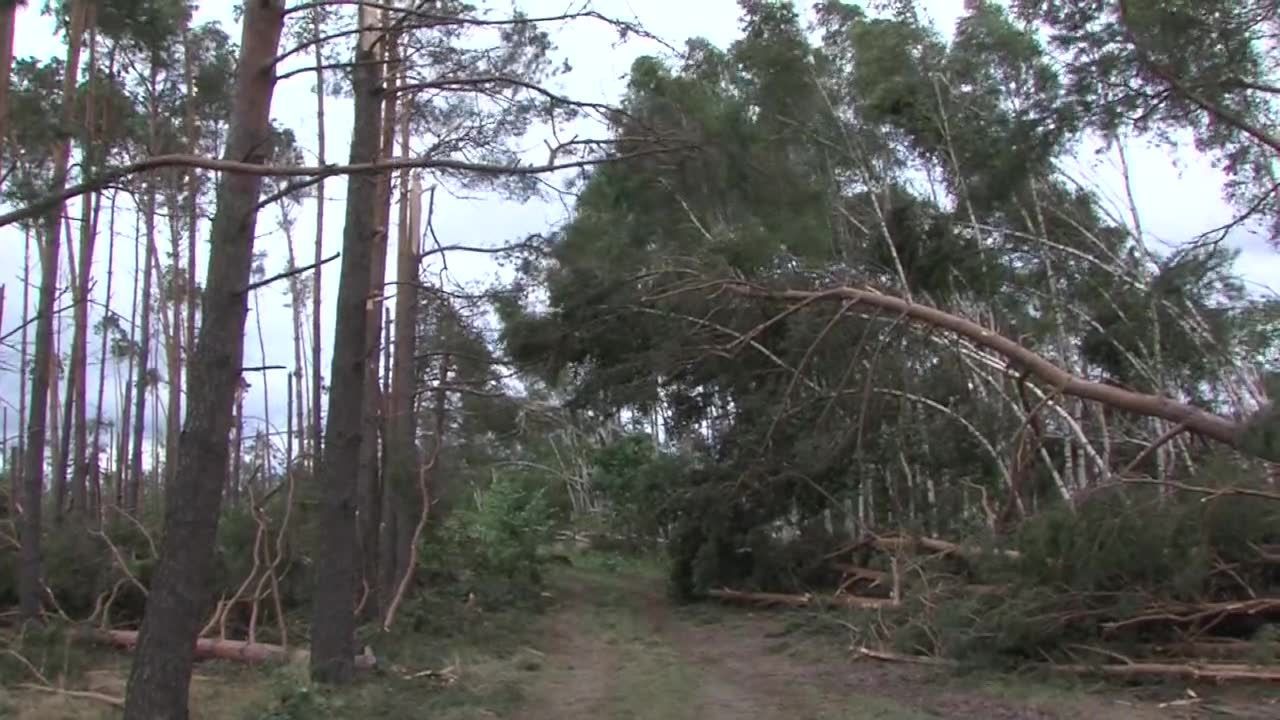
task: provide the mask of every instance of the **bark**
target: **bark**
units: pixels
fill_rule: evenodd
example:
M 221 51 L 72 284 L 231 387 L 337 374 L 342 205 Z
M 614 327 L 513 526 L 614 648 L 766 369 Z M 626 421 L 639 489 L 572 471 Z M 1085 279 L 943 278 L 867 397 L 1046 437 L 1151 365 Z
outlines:
M 195 641 L 193 651 L 195 659 L 215 659 L 242 662 L 255 665 L 307 661 L 309 651 L 302 649 L 289 649 L 279 645 L 223 639 L 200 638 Z M 131 651 L 137 646 L 139 633 L 132 631 L 116 630 L 92 631 L 89 635 L 93 640 Z M 376 665 L 376 658 L 371 655 L 360 655 L 353 658 L 353 666 L 359 669 L 373 669 Z
M 150 377 L 150 359 L 152 327 L 151 310 L 153 268 L 155 264 L 154 249 L 156 195 L 153 178 L 148 180 L 143 202 L 144 221 L 147 238 L 142 270 L 142 289 L 140 295 L 140 322 L 137 365 L 135 379 L 132 437 L 130 442 L 129 483 L 125 492 L 125 509 L 135 515 L 141 504 L 141 487 L 144 481 L 142 469 L 143 455 L 143 440 L 146 423 L 147 391 Z
M 158 565 L 151 587 L 128 685 L 124 720 L 187 720 L 188 694 L 197 636 L 210 602 L 210 583 L 216 531 L 228 458 L 228 437 L 235 391 L 240 378 L 247 310 L 246 287 L 250 278 L 261 177 L 248 174 L 228 174 L 220 184 L 213 221 L 201 325 L 189 369 L 191 378 L 184 426 L 179 442 L 177 473 L 165 496 L 164 534 Z M 284 21 L 284 0 L 255 0 L 245 3 L 239 60 L 225 155 L 226 159 L 262 165 L 270 131 L 270 107 L 275 85 L 275 68 L 270 62 L 277 50 Z
M 314 251 L 315 270 L 313 278 L 312 299 L 311 393 L 310 414 L 311 467 L 313 479 L 318 477 L 322 453 L 322 434 L 321 405 L 323 378 L 321 370 L 322 329 L 321 323 L 322 267 L 325 204 L 324 193 L 325 183 L 322 178 L 317 186 L 316 221 L 316 233 Z M 317 105 L 317 146 L 318 162 L 326 164 L 326 138 L 324 72 L 323 43 L 317 42 L 315 46 Z M 320 26 L 321 8 L 314 9 L 315 31 L 318 37 L 321 31 Z
M 13 60 L 13 47 L 16 24 L 17 2 L 0 3 L 0 152 L 6 146 L 8 138 L 8 131 L 10 102 L 9 98 Z
M 399 526 L 404 519 L 403 507 L 388 490 L 386 483 L 388 467 L 385 442 L 378 469 L 381 481 L 379 487 L 381 503 L 381 524 L 379 534 L 378 563 L 378 586 L 383 597 L 389 597 L 393 594 L 400 564 L 399 539 L 403 534 Z M 381 391 L 382 403 L 382 412 L 379 418 L 381 432 L 384 440 L 387 436 L 388 401 L 390 397 L 392 324 L 389 310 L 385 312 L 383 326 L 383 365 L 389 370 L 384 373 Z
M 19 393 L 17 457 L 11 477 L 11 501 L 15 512 L 22 505 L 23 472 L 22 468 L 25 444 L 22 425 L 27 417 L 27 382 L 29 363 L 29 350 L 28 333 L 31 279 L 31 234 L 29 228 L 24 234 L 24 245 L 22 287 L 22 324 L 20 346 L 20 360 Z
M 101 195 L 97 193 L 84 195 L 80 231 L 80 269 L 78 275 L 71 361 L 72 381 L 75 385 L 74 427 L 68 429 L 74 431 L 74 448 L 71 467 L 71 511 L 73 515 L 83 517 L 87 506 L 88 439 L 87 428 L 87 359 L 89 294 L 96 240 L 96 219 L 101 203 Z M 96 124 L 95 99 L 97 71 L 96 33 L 92 28 L 95 18 L 95 6 L 90 3 L 87 12 L 87 23 L 90 27 L 87 93 L 84 140 L 83 161 L 87 173 L 97 166 L 98 151 L 96 146 L 94 128 Z
M 49 210 L 44 222 L 45 240 L 33 362 L 35 366 L 31 381 L 30 414 L 27 425 L 27 439 L 23 457 L 24 509 L 20 530 L 20 550 L 18 587 L 21 616 L 33 622 L 39 618 L 43 591 L 40 545 L 46 426 L 52 372 L 55 298 L 57 292 L 60 237 L 64 207 L 60 201 Z M 66 69 L 63 84 L 63 97 L 70 97 L 74 94 L 80 61 L 81 43 L 86 21 L 87 3 L 82 0 L 71 6 Z M 55 153 L 51 190 L 58 194 L 65 188 L 71 149 L 70 139 L 63 139 Z M 74 102 L 63 103 L 63 123 L 70 128 L 74 115 Z
M 183 346 L 189 367 L 191 353 L 196 341 L 196 309 L 197 303 L 196 282 L 197 235 L 199 228 L 199 212 L 198 203 L 200 183 L 200 173 L 192 167 L 188 174 L 188 186 L 186 199 L 187 231 L 187 272 L 184 296 L 186 310 L 185 335 Z M 189 34 L 189 16 L 184 12 L 181 29 L 184 52 L 184 82 L 187 92 L 184 102 L 184 128 L 189 151 L 195 153 L 199 151 L 198 142 L 199 128 L 196 117 L 195 101 L 196 97 L 193 54 Z
M 354 609 L 356 583 L 355 570 L 357 536 L 355 518 L 355 484 L 362 438 L 366 364 L 367 305 L 370 298 L 372 241 L 379 228 L 374 227 L 378 183 L 376 176 L 349 176 L 331 374 L 331 383 L 324 441 L 324 461 L 320 466 L 320 502 L 312 628 L 311 677 L 319 683 L 345 683 L 351 679 L 355 624 Z M 382 67 L 378 60 L 378 34 L 368 28 L 377 24 L 377 15 L 362 5 L 360 19 L 362 31 L 357 41 L 352 75 L 354 118 L 350 157 L 352 163 L 375 162 L 380 151 L 381 105 L 380 90 Z
M 1120 387 L 1086 380 L 1064 370 L 1031 349 L 962 317 L 935 308 L 871 290 L 845 286 L 819 290 L 770 290 L 738 282 L 719 283 L 727 289 L 740 295 L 784 300 L 795 303 L 811 302 L 815 300 L 851 301 L 901 314 L 913 320 L 960 335 L 979 346 L 1003 356 L 1014 365 L 1066 395 L 1094 401 L 1143 416 L 1160 418 L 1178 424 L 1184 424 L 1192 431 L 1241 450 L 1245 428 L 1242 424 L 1166 397 L 1131 391 Z
M 368 325 L 366 329 L 366 355 L 370 360 L 365 377 L 365 434 L 362 440 L 360 463 L 357 473 L 358 511 L 363 576 L 369 590 L 362 609 L 364 617 L 369 619 L 381 617 L 383 592 L 389 586 L 380 575 L 380 531 L 383 521 L 383 480 L 378 461 L 378 432 L 385 420 L 385 398 L 379 388 L 380 352 L 387 248 L 391 195 L 391 172 L 379 175 L 376 227 L 381 230 L 374 235 L 371 268 L 372 295 L 368 310 Z M 396 117 L 399 49 L 396 36 L 392 35 L 387 38 L 385 53 L 388 60 L 387 95 L 384 101 L 381 147 L 381 156 L 385 161 L 394 155 Z M 388 13 L 384 11 L 383 24 L 388 25 Z
M 99 370 L 97 382 L 96 417 L 92 447 L 93 447 L 94 467 L 92 478 L 98 520 L 101 524 L 103 502 L 102 493 L 100 452 L 102 447 L 101 442 L 101 432 L 103 424 L 103 407 L 110 332 L 110 327 L 104 323 L 101 336 L 99 358 Z M 112 297 L 114 270 L 114 254 L 115 242 L 109 242 L 108 247 L 107 274 L 105 292 L 105 302 L 109 309 Z M 114 238 L 115 222 L 115 198 L 113 197 L 108 224 L 108 235 Z
M 118 453 L 116 457 L 117 469 L 116 503 L 118 507 L 128 510 L 130 506 L 130 496 L 131 418 L 133 404 L 134 376 L 138 353 L 133 351 L 128 355 L 121 412 Z M 138 262 L 138 247 L 137 230 L 135 224 L 135 237 L 133 259 L 132 301 L 130 306 L 129 337 L 130 348 L 136 348 L 138 322 L 139 278 L 138 274 L 143 265 Z

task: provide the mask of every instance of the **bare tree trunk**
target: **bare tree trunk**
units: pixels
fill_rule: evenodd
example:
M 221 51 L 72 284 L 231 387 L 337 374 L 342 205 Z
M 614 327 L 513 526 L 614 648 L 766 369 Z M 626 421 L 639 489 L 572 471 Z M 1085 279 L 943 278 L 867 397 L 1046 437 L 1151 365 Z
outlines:
M 94 470 L 92 477 L 98 520 L 100 525 L 102 519 L 101 450 L 101 432 L 104 418 L 103 407 L 108 349 L 111 325 L 104 321 L 110 313 L 110 305 L 112 297 L 114 268 L 114 252 L 115 242 L 108 242 L 107 277 L 106 281 L 104 319 L 100 345 L 98 383 L 96 405 L 96 420 L 93 439 Z M 116 196 L 113 195 L 108 222 L 108 237 L 114 238 L 116 205 Z
M 216 531 L 228 458 L 227 440 L 236 385 L 240 379 L 247 308 L 246 288 L 250 277 L 261 177 L 230 173 L 221 182 L 211 232 L 211 247 L 200 330 L 190 366 L 190 382 L 185 424 L 179 443 L 177 472 L 165 495 L 164 531 L 157 571 L 152 583 L 128 685 L 124 720 L 186 720 L 194 649 L 202 618 L 210 603 L 209 586 Z M 275 85 L 275 69 L 271 61 L 277 51 L 284 20 L 284 0 L 256 0 L 245 4 L 240 54 L 225 159 L 262 164 L 270 130 L 270 107 Z
M 323 179 L 317 184 L 316 223 L 316 233 L 314 249 L 315 266 L 312 292 L 311 403 L 310 417 L 311 465 L 313 478 L 318 478 L 322 450 L 322 433 L 321 404 L 323 380 L 321 369 L 322 330 L 321 325 L 322 261 L 324 229 L 325 183 Z M 317 147 L 318 161 L 323 165 L 326 161 L 325 97 L 322 43 L 316 42 L 314 55 L 316 67 L 317 113 Z M 321 8 L 314 9 L 315 31 L 317 38 L 321 32 Z
M 196 341 L 196 308 L 198 301 L 196 289 L 197 239 L 199 227 L 199 205 L 200 173 L 193 167 L 188 173 L 188 186 L 186 199 L 187 231 L 187 265 L 186 286 L 183 294 L 186 310 L 185 335 L 183 346 L 189 368 L 190 356 Z M 199 153 L 198 128 L 195 104 L 196 92 L 193 53 L 189 33 L 189 18 L 184 12 L 181 31 L 184 50 L 184 84 L 187 92 L 184 101 L 184 127 L 189 153 Z
M 80 268 L 76 293 L 71 363 L 72 369 L 72 381 L 75 385 L 74 448 L 71 467 L 71 508 L 74 516 L 84 517 L 87 506 L 88 439 L 87 430 L 87 358 L 89 293 L 96 239 L 97 219 L 101 203 L 101 194 L 92 193 L 84 195 L 80 232 Z M 95 5 L 89 4 L 87 22 L 89 26 L 88 63 L 89 76 L 85 111 L 83 161 L 86 173 L 91 173 L 97 165 L 98 150 L 95 142 L 97 67 L 95 16 Z
M 383 366 L 387 369 L 384 374 L 381 392 L 382 400 L 379 424 L 384 441 L 378 471 L 381 480 L 378 489 L 380 494 L 381 520 L 378 554 L 378 583 L 381 596 L 389 598 L 394 592 L 399 564 L 398 545 L 399 532 L 398 521 L 403 513 L 398 503 L 393 501 L 394 495 L 387 491 L 388 460 L 385 440 L 388 434 L 387 422 L 391 392 L 390 386 L 392 361 L 392 323 L 389 311 L 385 311 L 383 326 Z
M 142 270 L 142 288 L 139 300 L 141 305 L 137 368 L 135 380 L 132 438 L 130 443 L 129 482 L 125 494 L 125 509 L 131 513 L 136 513 L 140 508 L 143 479 L 142 463 L 144 450 L 143 441 L 146 422 L 147 396 L 150 374 L 150 360 L 152 327 L 151 314 L 153 268 L 155 264 L 154 249 L 156 194 L 153 178 L 149 177 L 143 201 L 144 224 L 147 237 Z
M 8 137 L 9 115 L 10 103 L 9 99 L 13 59 L 13 47 L 16 25 L 17 2 L 5 2 L 0 4 L 0 151 L 4 150 Z
M 379 176 L 375 226 L 384 230 L 374 236 L 371 267 L 372 298 L 369 306 L 366 333 L 366 351 L 369 362 L 365 377 L 366 389 L 364 412 L 365 434 L 362 440 L 357 478 L 359 531 L 362 554 L 363 577 L 369 588 L 363 610 L 367 619 L 381 617 L 384 584 L 379 577 L 379 549 L 380 529 L 383 519 L 383 480 L 378 461 L 379 430 L 385 417 L 385 400 L 380 390 L 379 380 L 380 370 L 381 319 L 384 304 L 387 246 L 391 196 L 391 175 L 389 171 Z M 393 34 L 387 38 L 385 52 L 388 59 L 387 94 L 384 102 L 381 144 L 381 157 L 386 160 L 394 156 L 399 52 L 397 37 Z M 384 10 L 383 25 L 389 24 Z
M 22 305 L 22 325 L 20 345 L 20 364 L 17 456 L 18 460 L 11 475 L 12 503 L 15 509 L 21 505 L 23 471 L 22 467 L 25 446 L 23 424 L 27 416 L 27 380 L 30 367 L 28 335 L 31 277 L 31 233 L 28 227 L 24 232 L 24 253 Z
M 417 294 L 416 289 L 419 251 L 417 237 L 420 231 L 421 187 L 416 178 L 409 182 L 405 172 L 402 176 L 402 208 L 398 249 L 393 361 L 386 444 L 388 467 L 385 491 L 396 498 L 395 505 L 407 509 L 413 506 L 414 481 L 419 461 L 415 439 L 414 408 Z M 406 545 L 410 523 L 408 513 L 397 511 L 396 556 L 408 563 L 412 557 L 412 548 Z M 395 577 L 402 578 L 408 576 L 412 569 L 397 562 Z M 402 153 L 407 153 L 408 127 L 406 122 L 402 130 Z
M 47 411 L 53 362 L 54 302 L 57 291 L 60 236 L 64 204 L 60 202 L 54 205 L 45 218 L 45 241 L 34 354 L 35 367 L 31 381 L 31 402 L 23 460 L 24 510 L 20 528 L 19 597 L 21 616 L 28 621 L 37 621 L 40 615 L 42 591 L 40 537 L 42 530 L 41 509 L 43 490 Z M 82 39 L 87 17 L 87 3 L 77 0 L 71 5 L 66 69 L 63 80 L 63 98 L 73 97 L 79 72 Z M 70 138 L 63 138 L 55 153 L 51 192 L 61 192 L 66 184 L 71 148 Z M 75 103 L 63 102 L 63 127 L 70 127 L 74 118 Z
M 378 184 L 377 176 L 353 175 L 348 178 L 347 202 L 329 397 L 324 449 L 325 460 L 320 467 L 321 500 L 312 629 L 311 677 L 318 682 L 345 683 L 352 679 L 355 623 L 354 612 L 356 534 L 354 493 L 362 437 L 366 363 L 365 348 L 368 319 L 366 307 L 370 297 L 372 240 L 379 229 L 374 226 Z M 371 29 L 378 24 L 378 14 L 362 5 L 352 78 L 354 101 L 354 120 L 350 156 L 351 163 L 376 162 L 380 152 L 382 66 L 377 62 L 379 35 Z
M 135 235 L 133 259 L 134 272 L 132 286 L 132 299 L 129 324 L 129 334 L 130 352 L 128 356 L 121 415 L 119 426 L 119 447 L 116 459 L 117 469 L 116 503 L 119 508 L 130 509 L 131 457 L 131 420 L 135 382 L 134 374 L 138 359 L 137 344 L 139 285 L 139 271 L 144 265 L 138 261 L 138 231 L 135 222 Z

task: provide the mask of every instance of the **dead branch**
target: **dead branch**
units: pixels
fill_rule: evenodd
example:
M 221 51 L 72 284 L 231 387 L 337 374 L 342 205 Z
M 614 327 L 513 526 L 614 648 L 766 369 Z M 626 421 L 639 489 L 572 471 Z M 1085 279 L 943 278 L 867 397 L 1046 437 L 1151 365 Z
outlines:
M 109 704 L 115 707 L 123 708 L 125 699 L 93 691 L 70 690 L 32 683 L 19 683 L 17 687 L 24 689 L 60 695 L 73 698 L 93 700 Z
M 249 284 L 240 294 L 246 294 L 283 279 L 287 279 L 291 277 L 311 271 L 340 257 L 341 253 L 339 252 L 317 262 L 314 262 L 308 265 L 291 269 Z
M 1157 478 L 1129 476 L 1116 478 L 1118 482 L 1128 484 L 1139 484 L 1156 485 L 1184 491 L 1198 493 L 1211 497 L 1232 496 L 1241 496 L 1254 497 L 1280 501 L 1280 492 L 1275 492 L 1250 488 L 1244 488 L 1232 486 L 1220 488 L 1192 485 L 1176 481 L 1155 479 Z
M 707 596 L 725 601 L 768 606 L 782 605 L 792 607 L 841 607 L 861 609 L 885 609 L 899 607 L 899 602 L 892 599 L 866 597 L 850 595 L 840 595 L 832 596 L 808 594 L 789 594 L 739 591 L 726 588 L 707 590 Z
M 1245 601 L 1232 601 L 1195 604 L 1181 604 L 1149 607 L 1140 614 L 1127 619 L 1104 624 L 1104 630 L 1111 632 L 1122 628 L 1157 622 L 1165 622 L 1173 624 L 1185 624 L 1231 616 L 1266 615 L 1280 613 L 1280 598 L 1259 598 Z
M 877 650 L 861 646 L 853 649 L 860 655 L 872 659 L 888 662 L 917 664 L 941 667 L 954 667 L 957 663 L 949 659 L 922 655 L 909 655 Z
M 321 166 L 277 166 L 183 154 L 159 155 L 109 170 L 57 193 L 46 196 L 20 209 L 0 215 L 0 227 L 36 217 L 71 198 L 98 190 L 130 176 L 160 169 L 177 168 L 195 169 L 262 176 L 297 177 L 367 174 L 377 174 L 400 169 L 430 169 L 490 175 L 536 175 L 583 168 L 603 163 L 687 149 L 684 145 L 667 148 L 650 148 L 601 159 L 584 159 L 539 165 L 495 165 L 448 158 L 406 157 L 368 163 Z
M 1195 681 L 1228 682 L 1280 682 L 1280 668 L 1234 664 L 1177 664 L 1137 662 L 1130 664 L 1104 664 L 1096 665 L 1082 664 L 1048 665 L 1053 672 L 1082 675 L 1101 675 L 1125 678 L 1172 678 Z

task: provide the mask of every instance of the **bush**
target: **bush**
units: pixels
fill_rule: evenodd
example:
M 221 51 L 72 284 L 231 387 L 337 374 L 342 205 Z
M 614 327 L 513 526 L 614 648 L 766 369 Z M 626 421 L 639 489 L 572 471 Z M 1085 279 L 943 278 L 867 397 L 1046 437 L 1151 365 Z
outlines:
M 446 587 L 463 598 L 472 593 L 480 603 L 503 604 L 527 600 L 541 588 L 539 549 L 549 542 L 553 528 L 552 513 L 543 488 L 525 484 L 518 479 L 497 476 L 471 506 L 456 509 L 436 532 L 426 537 L 420 553 L 423 577 L 430 588 Z

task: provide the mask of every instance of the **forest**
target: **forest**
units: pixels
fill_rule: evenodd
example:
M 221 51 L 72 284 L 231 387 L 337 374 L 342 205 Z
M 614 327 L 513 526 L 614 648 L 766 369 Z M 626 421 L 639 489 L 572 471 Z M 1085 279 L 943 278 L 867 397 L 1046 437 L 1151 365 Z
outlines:
M 1272 0 L 737 0 L 728 42 L 656 33 L 626 2 L 367 0 L 0 0 L 0 517 L 0 716 L 156 719 L 353 717 L 722 718 L 1135 717 L 1275 717 L 1280 648 L 1280 303 L 1265 269 L 1280 249 L 1280 7 Z M 1181 178 L 1141 172 L 1151 150 L 1213 174 L 1224 222 L 1182 223 L 1212 211 L 1176 206 Z M 640 43 L 614 97 L 588 92 L 573 74 L 602 61 L 578 42 L 589 35 L 615 51 Z M 559 209 L 534 230 L 514 219 L 528 207 Z M 15 53 L 52 26 L 48 57 Z M 1105 161 L 1115 183 L 1080 170 Z

